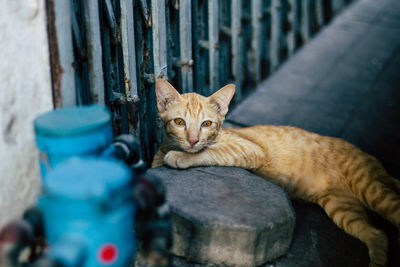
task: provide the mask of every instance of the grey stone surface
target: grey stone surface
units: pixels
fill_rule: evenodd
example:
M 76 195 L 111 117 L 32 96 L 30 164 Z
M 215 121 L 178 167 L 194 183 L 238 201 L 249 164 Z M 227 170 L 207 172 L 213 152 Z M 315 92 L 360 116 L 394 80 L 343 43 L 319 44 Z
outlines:
M 192 168 L 184 171 L 172 169 L 165 167 L 159 167 L 148 171 L 152 174 L 159 176 L 165 184 L 167 191 L 167 202 L 171 205 L 172 213 L 174 238 L 173 253 L 177 255 L 198 263 L 234 266 L 256 266 L 281 256 L 285 254 L 290 245 L 295 222 L 295 216 L 289 200 L 285 192 L 277 186 L 240 168 L 226 167 L 212 167 Z

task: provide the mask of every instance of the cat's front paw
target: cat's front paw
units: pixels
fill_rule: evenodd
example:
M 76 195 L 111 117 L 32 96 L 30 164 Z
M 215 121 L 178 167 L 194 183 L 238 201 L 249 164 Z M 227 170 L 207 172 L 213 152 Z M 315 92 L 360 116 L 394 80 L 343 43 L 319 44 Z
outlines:
M 190 157 L 187 152 L 173 151 L 169 151 L 164 157 L 164 163 L 172 168 L 185 169 L 191 166 L 190 161 Z

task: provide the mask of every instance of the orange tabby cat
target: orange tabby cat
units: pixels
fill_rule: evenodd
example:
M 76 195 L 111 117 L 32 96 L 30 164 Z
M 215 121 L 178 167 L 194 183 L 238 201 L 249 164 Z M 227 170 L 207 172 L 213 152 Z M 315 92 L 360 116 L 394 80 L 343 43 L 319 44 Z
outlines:
M 375 211 L 396 225 L 400 227 L 400 182 L 389 175 L 374 157 L 365 153 L 342 139 L 323 136 L 294 127 L 262 125 L 238 129 L 225 129 L 221 127 L 235 90 L 234 84 L 227 85 L 208 98 L 195 93 L 179 94 L 166 80 L 158 79 L 156 85 L 157 106 L 165 127 L 165 140 L 153 159 L 153 167 L 165 164 L 171 167 L 183 169 L 194 166 L 235 166 L 247 169 L 285 188 L 291 197 L 302 199 L 319 204 L 339 227 L 364 242 L 369 250 L 370 266 L 387 266 L 387 251 L 388 247 L 386 235 L 380 230 L 373 227 L 367 214 L 367 208 Z

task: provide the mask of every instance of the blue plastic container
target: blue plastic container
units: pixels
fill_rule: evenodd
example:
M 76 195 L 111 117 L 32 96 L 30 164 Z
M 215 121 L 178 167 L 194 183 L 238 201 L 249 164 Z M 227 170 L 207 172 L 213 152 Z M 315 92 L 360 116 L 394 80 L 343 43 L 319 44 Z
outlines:
M 43 212 L 47 240 L 50 245 L 49 256 L 61 262 L 66 266 L 80 266 L 85 267 L 104 266 L 119 267 L 126 266 L 133 259 L 136 246 L 134 232 L 135 207 L 132 200 L 132 192 L 133 180 L 131 171 L 122 162 L 102 159 L 91 159 L 73 158 L 58 165 L 53 171 L 49 172 L 47 182 L 43 184 L 45 193 L 39 198 L 39 206 Z
M 53 168 L 58 164 L 74 156 L 96 156 L 102 153 L 103 150 L 111 144 L 113 137 L 111 115 L 105 107 L 95 106 L 83 106 L 79 107 L 64 108 L 51 111 L 39 116 L 34 123 L 37 144 L 40 151 L 40 165 L 43 179 L 45 179 L 48 170 Z

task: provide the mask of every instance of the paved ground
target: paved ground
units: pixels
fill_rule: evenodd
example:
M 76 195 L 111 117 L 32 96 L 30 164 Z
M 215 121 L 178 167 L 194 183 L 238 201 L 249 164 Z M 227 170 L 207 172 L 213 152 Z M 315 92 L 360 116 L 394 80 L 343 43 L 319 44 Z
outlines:
M 321 134 L 345 138 L 365 151 L 376 156 L 393 176 L 400 178 L 400 115 L 400 0 L 361 0 L 355 2 L 295 55 L 230 113 L 227 122 L 237 127 L 260 124 L 292 125 L 316 132 Z M 315 205 L 303 203 L 294 203 L 297 218 L 293 241 L 289 252 L 283 257 L 268 265 L 285 267 L 298 266 L 368 266 L 368 256 L 366 247 L 359 241 L 351 237 L 336 227 L 320 208 Z M 400 246 L 395 242 L 397 232 L 381 219 L 377 219 L 377 224 L 388 232 L 391 239 L 390 266 L 400 266 Z M 196 264 L 190 264 L 176 257 L 173 266 L 201 266 Z
M 400 178 L 400 112 L 400 1 L 392 0 L 381 1 L 369 0 L 360 0 L 340 15 L 257 89 L 229 115 L 228 120 L 231 124 L 238 126 L 261 124 L 292 125 L 316 132 L 321 134 L 345 138 L 365 151 L 376 156 L 393 176 Z M 294 239 L 291 248 L 286 256 L 275 263 L 276 266 L 367 266 L 368 257 L 365 246 L 337 229 L 320 208 L 310 204 L 294 203 L 297 217 Z M 381 219 L 377 219 L 377 224 L 385 229 L 391 237 L 391 266 L 400 266 L 399 245 L 395 241 L 396 231 Z

